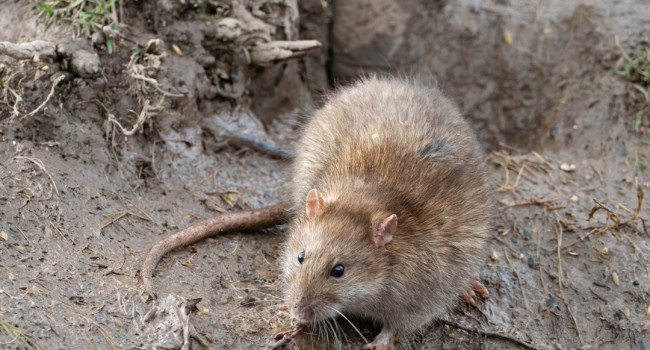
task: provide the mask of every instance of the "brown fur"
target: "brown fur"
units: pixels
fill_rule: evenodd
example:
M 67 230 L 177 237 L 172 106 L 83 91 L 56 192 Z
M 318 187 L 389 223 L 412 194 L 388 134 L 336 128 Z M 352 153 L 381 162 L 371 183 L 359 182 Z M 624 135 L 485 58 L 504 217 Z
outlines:
M 441 316 L 458 302 L 459 295 L 468 284 L 482 255 L 485 238 L 490 228 L 491 198 L 482 151 L 472 131 L 454 106 L 436 89 L 398 80 L 371 77 L 340 91 L 308 121 L 298 147 L 294 170 L 294 216 L 285 250 L 284 266 L 289 304 L 311 312 L 308 322 L 338 316 L 330 307 L 346 314 L 368 318 L 397 333 L 412 332 Z M 372 242 L 373 231 L 379 223 L 392 214 L 397 214 L 397 228 L 391 242 L 379 247 Z M 305 208 L 305 200 L 310 189 L 317 189 L 326 203 L 314 218 L 308 219 Z M 344 264 L 345 274 L 339 279 L 329 276 L 335 264 Z M 297 262 L 298 253 L 305 251 L 303 265 Z

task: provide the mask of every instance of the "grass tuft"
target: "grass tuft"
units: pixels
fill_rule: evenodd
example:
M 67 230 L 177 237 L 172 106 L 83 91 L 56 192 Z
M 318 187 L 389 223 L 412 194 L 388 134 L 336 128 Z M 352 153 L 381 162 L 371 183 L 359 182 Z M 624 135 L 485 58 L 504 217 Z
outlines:
M 56 22 L 63 24 L 69 23 L 75 26 L 77 35 L 89 38 L 92 34 L 98 32 L 104 34 L 105 37 L 107 50 L 110 54 L 113 50 L 113 40 L 109 34 L 105 32 L 105 26 L 115 31 L 119 25 L 116 6 L 117 0 L 77 0 L 73 1 L 53 0 L 37 0 L 35 6 L 39 13 L 39 17 L 44 15 L 48 24 Z
M 24 332 L 17 327 L 12 324 L 8 321 L 4 319 L 0 319 L 0 334 L 4 334 L 11 338 L 10 344 L 15 345 L 18 349 L 25 350 L 38 350 L 45 349 L 40 343 L 37 338 L 30 334 Z M 4 343 L 6 345 L 9 345 L 9 343 Z
M 647 47 L 638 49 L 635 53 L 628 53 L 621 45 L 617 37 L 615 37 L 615 42 L 621 53 L 621 57 L 614 68 L 616 73 L 624 77 L 630 85 L 629 92 L 633 100 L 641 105 L 640 109 L 636 113 L 636 118 L 634 126 L 635 130 L 639 131 L 642 124 L 647 121 L 650 110 L 650 48 Z

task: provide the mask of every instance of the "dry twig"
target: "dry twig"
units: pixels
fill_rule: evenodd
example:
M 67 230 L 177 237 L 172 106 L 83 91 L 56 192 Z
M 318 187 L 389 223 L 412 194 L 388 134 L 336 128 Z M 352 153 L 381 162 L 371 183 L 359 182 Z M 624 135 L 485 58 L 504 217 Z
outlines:
M 279 349 L 284 346 L 288 344 L 291 340 L 300 334 L 303 330 L 303 328 L 298 328 L 298 329 L 291 333 L 285 333 L 280 340 L 273 344 L 268 347 L 267 350 L 274 350 Z
M 504 250 L 504 255 L 507 261 L 513 270 L 514 273 L 518 281 L 519 288 L 525 303 L 526 308 L 528 309 L 529 307 L 523 288 L 523 286 L 519 275 L 513 264 L 512 264 L 510 259 L 509 259 L 507 250 Z
M 642 206 L 644 194 L 641 186 L 638 182 L 638 179 L 635 177 L 637 201 L 637 207 L 633 216 L 626 220 L 622 220 L 620 215 L 610 208 L 601 202 L 592 197 L 592 199 L 596 204 L 589 212 L 587 219 L 579 222 L 569 222 L 565 220 L 559 220 L 559 223 L 565 226 L 577 226 L 585 223 L 591 221 L 596 213 L 602 210 L 608 214 L 604 224 L 599 228 L 595 228 L 575 241 L 566 245 L 561 248 L 566 248 L 582 241 L 593 233 L 603 233 L 609 230 L 613 235 L 613 230 L 621 226 L 628 225 L 637 220 L 641 221 L 644 233 L 648 234 L 648 231 L 646 222 L 648 219 L 641 215 Z M 610 220 L 613 221 L 611 225 L 609 224 Z
M 15 156 L 14 159 L 23 159 L 28 160 L 37 165 L 48 177 L 51 182 L 52 186 L 54 190 L 54 196 L 57 197 L 58 195 L 58 189 L 54 180 L 50 173 L 48 172 L 43 163 L 39 159 L 23 156 Z
M 454 322 L 442 319 L 438 321 L 445 325 L 459 329 L 463 330 L 470 333 L 475 333 L 483 336 L 492 338 L 501 339 L 512 343 L 527 349 L 534 350 L 539 350 L 536 346 L 525 342 L 521 340 L 507 335 L 502 333 L 489 331 L 461 325 Z
M 562 239 L 563 233 L 562 226 L 558 218 L 557 221 L 557 225 L 554 224 L 554 227 L 556 227 L 557 247 L 558 267 L 557 265 L 558 280 L 559 294 L 562 295 L 562 276 L 563 272 L 562 268 L 561 251 Z
M 567 302 L 563 296 L 561 296 L 562 301 L 563 300 L 572 319 L 575 327 L 579 342 L 580 342 L 582 348 L 584 348 L 584 343 L 581 336 L 578 326 L 577 321 L 574 315 L 573 314 L 571 309 Z

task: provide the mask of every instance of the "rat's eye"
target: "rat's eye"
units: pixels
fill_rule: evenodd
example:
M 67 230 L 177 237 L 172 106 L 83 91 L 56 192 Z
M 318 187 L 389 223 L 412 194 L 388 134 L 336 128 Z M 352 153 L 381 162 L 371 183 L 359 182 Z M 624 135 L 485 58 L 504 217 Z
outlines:
M 331 270 L 330 275 L 336 278 L 340 278 L 344 273 L 344 266 L 340 264 L 338 264 Z
M 300 265 L 301 263 L 302 265 L 304 258 L 305 254 L 304 251 L 298 254 L 298 258 L 297 259 Z

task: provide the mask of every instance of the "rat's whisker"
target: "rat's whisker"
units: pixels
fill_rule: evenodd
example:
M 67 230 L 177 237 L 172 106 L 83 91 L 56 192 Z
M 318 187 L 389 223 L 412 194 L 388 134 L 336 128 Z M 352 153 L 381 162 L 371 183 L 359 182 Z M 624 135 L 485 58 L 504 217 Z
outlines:
M 333 324 L 335 327 L 336 332 L 342 334 L 345 340 L 348 350 L 350 347 L 350 342 L 346 334 L 346 333 L 341 327 L 338 321 L 333 321 Z
M 365 343 L 369 343 L 368 341 L 359 330 L 346 316 L 336 309 L 332 307 L 328 306 L 327 307 L 335 312 L 345 319 L 353 328 L 362 339 Z
M 341 341 L 340 332 L 337 327 L 337 323 L 334 319 L 330 318 L 329 320 L 328 318 L 328 323 L 329 323 L 333 333 L 335 334 L 336 342 L 337 340 L 337 349 L 341 349 L 342 342 Z
M 329 333 L 330 331 L 327 326 L 327 319 L 325 319 L 321 321 L 321 324 L 324 330 L 324 337 L 320 339 L 324 339 L 326 344 L 326 348 L 329 348 L 330 341 L 330 337 Z

